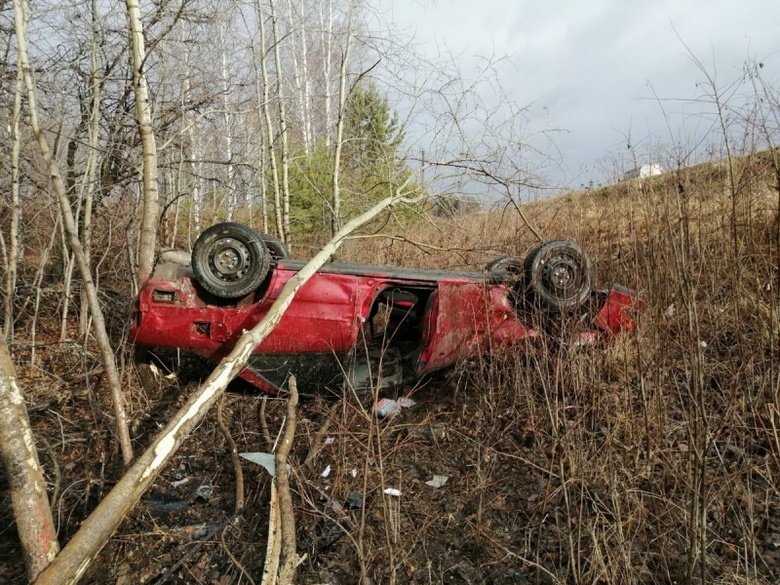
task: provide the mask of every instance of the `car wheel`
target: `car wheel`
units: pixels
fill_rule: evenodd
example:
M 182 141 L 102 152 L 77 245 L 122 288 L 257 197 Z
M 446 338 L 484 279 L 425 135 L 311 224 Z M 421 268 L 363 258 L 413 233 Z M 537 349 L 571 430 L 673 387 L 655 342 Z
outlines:
M 485 271 L 490 274 L 503 270 L 512 275 L 519 275 L 523 273 L 523 262 L 519 259 L 507 256 L 501 256 L 487 263 L 485 267 Z
M 587 300 L 592 290 L 594 279 L 594 271 L 592 263 L 587 254 L 575 243 L 563 240 L 555 240 L 543 244 L 531 251 L 524 261 L 524 271 L 528 287 L 538 303 L 544 307 L 557 311 L 563 311 L 580 306 Z
M 193 247 L 192 260 L 192 267 L 198 283 L 208 292 L 222 298 L 233 299 L 242 297 L 259 287 L 267 276 L 270 266 L 270 255 L 262 237 L 252 229 L 237 223 L 226 222 L 213 225 L 202 233 Z
M 285 243 L 280 239 L 269 234 L 261 233 L 260 235 L 268 250 L 272 262 L 278 262 L 278 261 L 289 257 L 289 252 Z

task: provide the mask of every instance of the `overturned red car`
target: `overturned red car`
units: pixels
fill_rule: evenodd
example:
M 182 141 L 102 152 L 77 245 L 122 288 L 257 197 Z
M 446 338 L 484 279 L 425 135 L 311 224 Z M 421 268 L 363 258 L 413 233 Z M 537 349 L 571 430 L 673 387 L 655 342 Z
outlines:
M 500 257 L 478 272 L 430 270 L 334 263 L 323 266 L 301 289 L 273 332 L 257 347 L 240 377 L 261 390 L 276 394 L 290 373 L 295 373 L 300 389 L 319 387 L 339 388 L 345 383 L 359 390 L 402 384 L 452 365 L 459 360 L 562 331 L 561 322 L 573 323 L 569 340 L 581 343 L 632 331 L 641 302 L 629 289 L 616 285 L 609 291 L 594 290 L 594 268 L 587 254 L 573 242 L 556 240 L 538 245 L 523 260 Z M 197 356 L 215 364 L 227 354 L 243 332 L 257 324 L 266 314 L 287 281 L 305 264 L 288 258 L 286 248 L 279 240 L 236 223 L 219 223 L 204 231 L 195 244 L 189 263 L 163 264 L 140 292 L 130 336 L 145 359 L 165 361 L 182 353 Z

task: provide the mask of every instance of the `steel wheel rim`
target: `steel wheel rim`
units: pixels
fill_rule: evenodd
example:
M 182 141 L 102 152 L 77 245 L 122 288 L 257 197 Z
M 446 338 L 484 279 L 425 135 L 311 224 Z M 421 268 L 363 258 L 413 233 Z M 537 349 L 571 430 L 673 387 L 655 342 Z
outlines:
M 552 257 L 544 263 L 542 274 L 542 281 L 545 287 L 550 291 L 565 298 L 571 297 L 578 289 L 582 279 L 581 272 L 576 258 L 566 255 Z
M 210 258 L 210 263 L 216 276 L 226 281 L 234 282 L 241 279 L 247 272 L 251 264 L 251 254 L 249 248 L 242 242 L 234 238 L 224 238 L 218 242 Z

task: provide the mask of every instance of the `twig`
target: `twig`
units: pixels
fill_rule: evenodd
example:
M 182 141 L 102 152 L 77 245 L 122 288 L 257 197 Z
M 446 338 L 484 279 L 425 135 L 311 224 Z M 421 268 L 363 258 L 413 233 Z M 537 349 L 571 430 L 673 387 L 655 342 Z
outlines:
M 232 553 L 226 545 L 224 532 L 221 539 L 222 543 L 222 547 L 224 551 L 231 560 L 231 561 L 239 571 L 241 575 L 247 579 L 251 585 L 256 585 L 255 581 L 251 577 L 249 573 L 244 566 Z
M 341 405 L 340 402 L 335 402 L 330 408 L 324 421 L 321 428 L 314 434 L 312 446 L 302 465 L 303 468 L 308 468 L 313 462 L 323 447 L 325 435 L 327 434 L 330 426 L 334 419 L 337 412 Z
M 47 439 L 44 436 L 40 435 L 35 438 L 41 443 L 42 443 L 52 465 L 52 472 L 54 476 L 54 481 L 52 491 L 50 498 L 50 508 L 54 511 L 57 505 L 57 502 L 61 486 L 61 473 L 55 452 Z
M 217 423 L 224 436 L 229 448 L 231 459 L 233 464 L 236 481 L 235 511 L 237 512 L 243 508 L 245 500 L 243 474 L 236 444 L 232 437 L 226 422 L 224 412 L 224 406 L 225 398 L 223 394 L 217 405 Z
M 266 416 L 267 397 L 264 395 L 260 404 L 259 415 L 260 423 L 263 436 L 269 449 L 273 449 L 274 442 L 271 437 L 269 428 L 267 423 Z

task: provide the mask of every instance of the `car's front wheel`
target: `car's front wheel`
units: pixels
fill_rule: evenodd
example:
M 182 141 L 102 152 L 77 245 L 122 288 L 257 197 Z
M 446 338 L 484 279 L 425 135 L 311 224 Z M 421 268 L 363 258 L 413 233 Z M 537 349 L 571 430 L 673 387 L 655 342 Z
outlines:
M 198 283 L 208 292 L 221 298 L 234 299 L 243 297 L 259 287 L 265 279 L 269 271 L 271 257 L 262 237 L 249 227 L 236 223 L 226 222 L 213 225 L 204 231 L 197 240 L 193 248 L 192 259 L 192 267 Z

